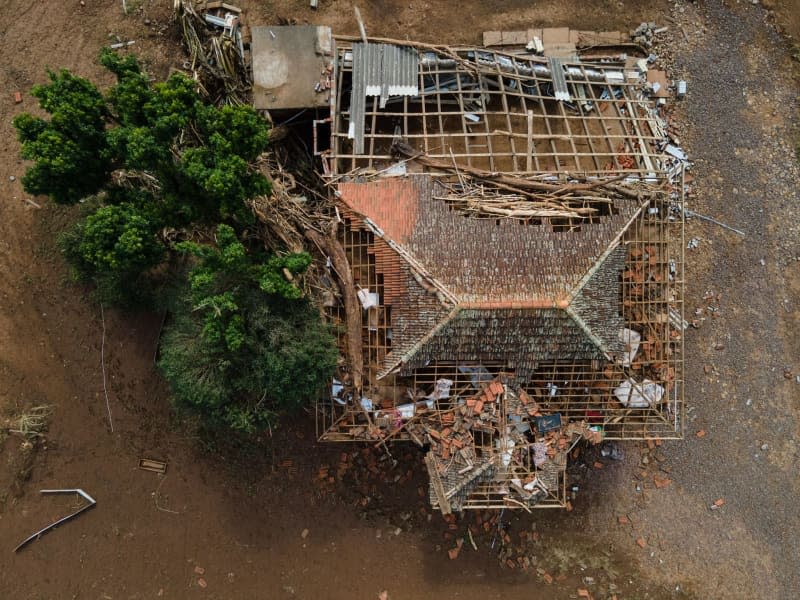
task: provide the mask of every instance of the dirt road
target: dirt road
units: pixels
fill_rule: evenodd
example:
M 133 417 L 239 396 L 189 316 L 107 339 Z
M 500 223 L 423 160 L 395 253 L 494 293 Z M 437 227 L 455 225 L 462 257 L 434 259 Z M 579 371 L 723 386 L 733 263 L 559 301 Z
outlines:
M 157 78 L 180 58 L 168 25 L 170 1 L 128 0 L 135 13 L 125 17 L 117 0 L 52 3 L 8 0 L 0 30 L 0 135 L 7 142 L 0 147 L 0 408 L 3 417 L 43 403 L 54 406 L 46 444 L 32 453 L 13 435 L 3 441 L 0 478 L 0 595 L 9 598 L 374 598 L 383 589 L 393 598 L 570 598 L 586 587 L 595 598 L 791 598 L 800 587 L 800 512 L 796 477 L 800 359 L 800 232 L 798 228 L 797 85 L 788 45 L 776 34 L 766 7 L 748 2 L 594 3 L 589 10 L 581 0 L 531 2 L 379 1 L 361 7 L 370 33 L 435 41 L 478 42 L 481 30 L 549 25 L 628 30 L 644 20 L 668 24 L 674 45 L 663 52 L 690 86 L 681 108 L 682 142 L 695 162 L 695 209 L 745 231 L 744 237 L 696 220 L 687 225 L 687 238 L 698 238 L 700 247 L 688 252 L 687 312 L 701 324 L 687 333 L 687 400 L 691 408 L 686 440 L 652 448 L 627 445 L 625 460 L 583 474 L 573 513 L 545 511 L 509 519 L 509 533 L 530 532 L 541 572 L 504 568 L 491 556 L 492 535 L 481 536 L 453 562 L 446 557 L 452 532 L 439 516 L 429 520 L 416 488 L 423 480 L 412 454 L 402 459 L 398 478 L 411 471 L 410 482 L 354 481 L 356 470 L 342 469 L 341 482 L 318 476 L 321 465 L 340 465 L 342 449 L 313 444 L 313 424 L 305 418 L 250 447 L 197 439 L 169 413 L 167 392 L 152 367 L 159 317 L 105 312 L 105 347 L 113 432 L 106 411 L 100 365 L 102 330 L 99 307 L 69 283 L 53 237 L 76 214 L 35 198 L 41 209 L 25 202 L 19 179 L 24 171 L 10 123 L 14 113 L 35 108 L 29 85 L 45 80 L 44 69 L 66 67 L 107 85 L 109 78 L 94 62 L 99 48 L 110 41 L 131 39 Z M 334 25 L 341 33 L 355 33 L 350 1 L 322 0 L 319 13 L 300 1 L 249 4 L 251 23 L 260 24 L 282 17 Z M 81 486 L 98 499 L 98 507 L 14 555 L 10 550 L 28 534 L 73 508 L 72 499 L 39 498 L 39 488 Z M 169 461 L 165 478 L 135 468 L 142 456 Z M 638 477 L 656 464 L 673 482 L 659 490 Z M 796 2 L 774 3 L 779 15 L 797 15 Z M 23 92 L 23 104 L 14 104 L 13 91 Z M 348 465 L 364 458 L 352 449 Z

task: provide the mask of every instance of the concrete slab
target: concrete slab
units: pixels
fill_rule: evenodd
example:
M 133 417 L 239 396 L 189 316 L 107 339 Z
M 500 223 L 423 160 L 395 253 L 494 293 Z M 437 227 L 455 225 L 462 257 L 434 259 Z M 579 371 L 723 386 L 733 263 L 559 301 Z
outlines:
M 527 32 L 525 31 L 504 31 L 501 33 L 502 37 L 502 41 L 503 45 L 512 46 L 522 46 L 526 45 L 528 41 Z
M 558 43 L 544 44 L 544 55 L 547 57 L 552 57 L 573 60 L 577 55 L 576 47 L 572 44 L 568 42 Z
M 326 81 L 325 69 L 332 63 L 333 41 L 330 28 L 314 26 L 273 26 L 269 27 L 255 27 L 251 29 L 252 40 L 251 44 L 252 56 L 254 105 L 256 109 L 277 110 L 328 106 L 329 90 L 315 91 L 315 86 Z
M 550 45 L 570 43 L 570 28 L 545 28 L 542 33 L 543 37 L 542 40 L 545 46 Z
M 583 48 L 595 46 L 612 46 L 626 43 L 631 40 L 626 34 L 616 31 L 584 31 L 570 30 L 570 41 L 578 48 Z
M 502 36 L 501 32 L 497 31 L 487 31 L 483 33 L 483 44 L 485 47 L 489 47 L 497 45 L 502 45 Z
M 543 34 L 543 30 L 542 28 L 536 28 L 532 29 L 528 29 L 527 32 L 528 41 L 532 41 L 534 37 L 538 37 L 541 42 Z

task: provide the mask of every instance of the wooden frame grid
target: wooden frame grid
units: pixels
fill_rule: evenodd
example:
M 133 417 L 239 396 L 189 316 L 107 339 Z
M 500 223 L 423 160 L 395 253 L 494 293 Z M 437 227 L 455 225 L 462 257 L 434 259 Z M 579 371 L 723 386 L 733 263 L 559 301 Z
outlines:
M 578 62 L 565 64 L 565 77 L 574 96 L 571 102 L 556 101 L 553 94 L 553 78 L 544 59 L 483 49 L 465 48 L 455 50 L 461 61 L 431 52 L 420 55 L 419 96 L 391 97 L 382 110 L 376 98 L 369 98 L 366 107 L 365 154 L 355 154 L 349 134 L 352 69 L 352 47 L 345 42 L 338 44 L 333 123 L 331 141 L 332 176 L 360 170 L 378 170 L 392 163 L 391 144 L 399 136 L 426 155 L 496 172 L 532 173 L 540 172 L 593 174 L 631 172 L 653 173 L 656 168 L 649 155 L 649 148 L 663 139 L 663 132 L 653 122 L 653 111 L 642 91 L 638 76 L 628 79 L 622 64 L 586 64 Z
M 625 326 L 642 335 L 642 346 L 630 366 L 602 360 L 541 362 L 532 376 L 518 383 L 549 413 L 560 413 L 566 421 L 584 420 L 601 426 L 606 439 L 655 439 L 682 438 L 684 428 L 683 361 L 683 219 L 669 213 L 667 204 L 653 202 L 643 210 L 627 231 L 622 242 L 627 249 L 625 267 L 618 285 Z M 381 392 L 387 409 L 409 401 L 408 390 L 430 393 L 439 378 L 454 381 L 451 395 L 462 397 L 470 392 L 471 380 L 454 365 L 434 363 L 405 378 L 392 375 L 381 382 Z M 320 439 L 357 441 L 365 439 L 366 429 L 361 411 L 349 403 L 343 406 L 328 398 L 320 400 L 317 425 Z M 370 231 L 346 228 L 342 240 L 351 263 L 355 280 L 383 294 L 381 277 L 377 270 L 368 246 L 375 242 Z M 650 408 L 625 408 L 613 395 L 614 387 L 629 376 L 640 383 L 646 379 L 665 388 L 662 400 Z M 369 331 L 368 322 L 362 328 L 365 356 L 364 372 L 375 373 L 377 363 L 391 348 L 391 312 L 386 310 L 379 321 L 381 335 Z M 499 363 L 482 365 L 494 376 L 502 374 L 514 378 L 513 370 Z M 341 322 L 341 307 L 336 307 L 329 313 L 334 322 Z M 403 432 L 399 432 L 394 439 L 409 439 Z M 448 404 L 436 406 L 436 411 L 448 409 Z

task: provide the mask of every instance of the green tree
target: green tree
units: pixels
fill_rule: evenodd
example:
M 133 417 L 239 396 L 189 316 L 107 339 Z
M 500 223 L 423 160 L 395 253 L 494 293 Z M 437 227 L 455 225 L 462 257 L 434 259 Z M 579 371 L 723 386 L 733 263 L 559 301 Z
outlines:
M 151 84 L 134 56 L 121 56 L 106 48 L 100 55 L 100 62 L 116 75 L 117 83 L 103 96 L 92 83 L 65 70 L 49 74 L 51 83 L 34 87 L 32 92 L 51 118 L 47 120 L 24 113 L 14 119 L 24 158 L 34 161 L 22 181 L 29 193 L 49 195 L 57 203 L 71 204 L 103 190 L 113 192 L 112 198 L 129 198 L 128 190 L 114 189 L 112 173 L 116 171 L 145 173 L 138 181 L 152 181 L 155 185 L 141 186 L 147 194 L 133 195 L 136 202 L 150 202 L 158 206 L 164 225 L 177 226 L 235 218 L 246 224 L 252 218 L 243 203 L 249 198 L 270 192 L 269 182 L 252 164 L 268 145 L 268 124 L 249 106 L 214 107 L 203 103 L 192 80 L 180 74 L 174 74 L 165 82 Z
M 246 245 L 253 217 L 246 200 L 270 191 L 269 181 L 254 165 L 270 139 L 267 123 L 249 106 L 214 107 L 203 102 L 192 80 L 177 74 L 162 82 L 152 84 L 136 58 L 105 49 L 99 62 L 116 76 L 116 82 L 104 95 L 91 83 L 64 70 L 49 74 L 50 82 L 32 90 L 50 119 L 23 114 L 14 119 L 24 158 L 34 161 L 22 181 L 28 193 L 49 195 L 56 203 L 73 204 L 83 200 L 83 217 L 59 237 L 61 249 L 79 279 L 94 282 L 101 301 L 128 305 L 142 302 L 152 290 L 159 304 L 171 304 L 171 317 L 162 340 L 160 367 L 172 388 L 176 405 L 196 411 L 206 424 L 252 433 L 273 422 L 277 414 L 306 402 L 332 374 L 338 354 L 331 333 L 297 284 L 312 260 L 307 253 L 272 255 Z M 206 230 L 216 227 L 216 244 L 206 245 L 184 242 L 170 246 L 160 231 Z M 156 275 L 167 273 L 187 254 L 194 267 L 174 274 L 177 299 L 166 293 L 167 287 L 153 288 Z
M 124 290 L 112 291 L 113 282 L 143 281 L 155 258 L 164 258 L 167 248 L 154 248 L 155 232 L 163 228 L 181 229 L 228 220 L 242 229 L 254 219 L 245 200 L 270 191 L 269 181 L 252 165 L 268 144 L 268 124 L 250 106 L 216 107 L 203 103 L 192 80 L 177 73 L 166 81 L 152 84 L 135 57 L 104 49 L 99 60 L 118 80 L 103 96 L 92 83 L 65 70 L 49 74 L 50 82 L 32 89 L 42 108 L 51 115 L 48 120 L 22 113 L 14 121 L 22 147 L 22 156 L 34 162 L 23 178 L 24 189 L 33 194 L 48 194 L 56 203 L 72 204 L 96 194 L 108 205 L 96 219 L 91 217 L 71 231 L 64 241 L 65 253 L 78 274 L 105 283 L 112 296 L 125 300 Z M 125 233 L 125 237 L 115 241 L 108 236 Z M 82 242 L 76 237 L 89 234 L 95 236 Z M 111 205 L 125 208 L 106 210 Z
M 140 305 L 149 298 L 150 286 L 146 277 L 147 272 L 162 261 L 165 249 L 158 237 L 150 219 L 129 204 L 103 206 L 81 219 L 59 237 L 59 244 L 78 280 L 96 283 L 98 299 L 102 302 L 124 305 Z
M 39 99 L 40 106 L 52 116 L 49 121 L 24 113 L 14 118 L 13 123 L 18 132 L 23 158 L 35 161 L 22 178 L 23 187 L 28 193 L 49 195 L 58 204 L 72 204 L 101 190 L 108 181 L 112 168 L 105 129 L 108 116 L 107 106 L 102 96 L 92 83 L 87 80 L 73 75 L 66 69 L 58 73 L 48 72 L 50 84 L 33 86 L 32 94 Z
M 284 268 L 296 279 L 308 266 L 311 257 L 304 253 L 279 258 L 250 255 L 229 226 L 221 225 L 217 228 L 216 247 L 183 242 L 179 248 L 194 255 L 198 262 L 189 275 L 189 286 L 181 300 L 186 306 L 168 327 L 162 340 L 160 368 L 171 385 L 176 404 L 200 414 L 207 425 L 228 427 L 250 433 L 274 423 L 277 413 L 299 407 L 317 393 L 333 373 L 338 355 L 332 335 L 318 313 L 300 294 L 300 290 L 284 278 L 285 285 L 265 290 L 262 281 L 284 276 Z
M 141 214 L 130 204 L 103 206 L 88 217 L 83 228 L 83 234 L 79 247 L 81 259 L 92 268 L 98 271 L 108 271 L 124 274 L 132 274 L 144 271 L 159 263 L 164 253 L 164 248 L 158 241 L 151 221 Z

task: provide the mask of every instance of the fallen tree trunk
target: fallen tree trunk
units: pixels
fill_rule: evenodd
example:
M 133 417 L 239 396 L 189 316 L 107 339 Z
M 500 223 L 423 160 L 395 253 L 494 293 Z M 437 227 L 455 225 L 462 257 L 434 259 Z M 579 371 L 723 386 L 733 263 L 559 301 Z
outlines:
M 336 222 L 331 225 L 330 235 L 325 236 L 311 229 L 305 230 L 305 236 L 322 250 L 326 255 L 330 257 L 333 268 L 337 275 L 337 282 L 339 286 L 344 304 L 347 347 L 347 356 L 353 380 L 354 398 L 357 403 L 363 386 L 363 351 L 361 333 L 361 313 L 351 269 L 344 249 L 336 237 Z
M 462 172 L 473 178 L 493 183 L 498 188 L 528 195 L 528 190 L 547 192 L 551 195 L 553 201 L 558 201 L 561 195 L 573 192 L 590 190 L 598 188 L 606 188 L 629 198 L 640 199 L 642 192 L 636 189 L 631 189 L 615 183 L 625 178 L 625 174 L 618 175 L 610 178 L 582 183 L 552 183 L 510 176 L 465 165 L 458 165 L 445 161 L 433 158 L 415 149 L 407 143 L 402 141 L 395 141 L 392 145 L 392 152 L 407 159 L 411 159 L 431 168 L 451 172 Z

